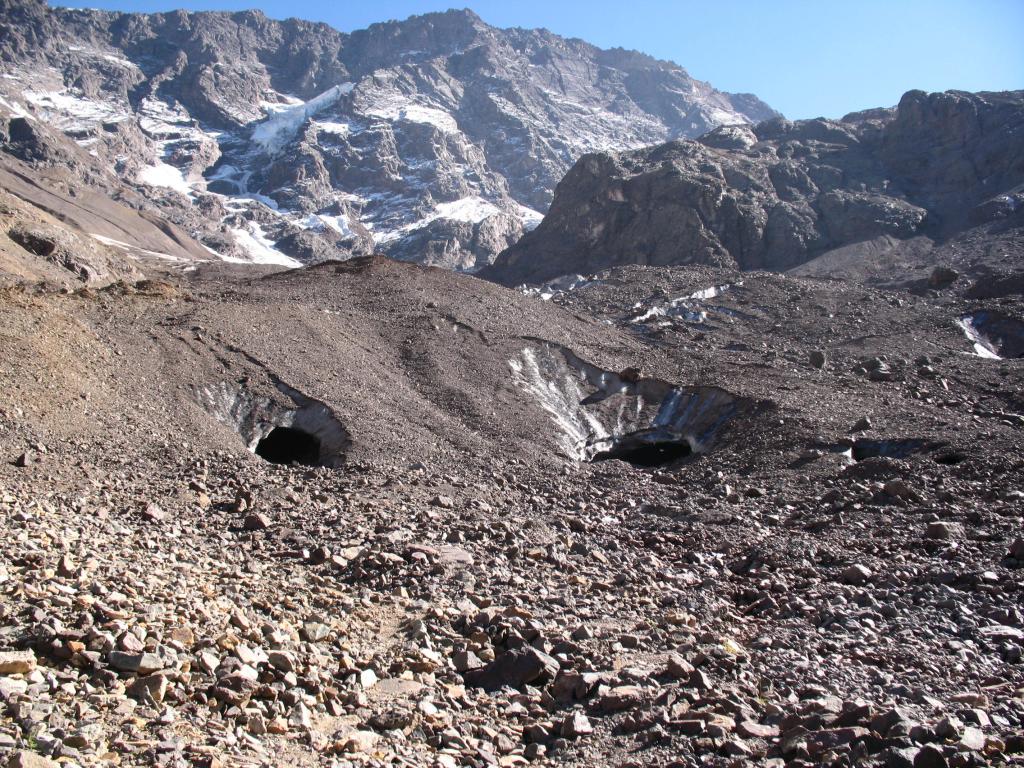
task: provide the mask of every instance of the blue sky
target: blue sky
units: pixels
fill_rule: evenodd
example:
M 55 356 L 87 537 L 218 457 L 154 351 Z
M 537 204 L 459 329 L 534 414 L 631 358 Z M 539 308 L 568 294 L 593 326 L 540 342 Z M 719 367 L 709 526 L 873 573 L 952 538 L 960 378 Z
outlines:
M 346 32 L 371 23 L 455 7 L 470 7 L 490 24 L 501 27 L 545 27 L 561 35 L 581 38 L 600 46 L 633 48 L 681 64 L 693 75 L 723 90 L 755 93 L 790 118 L 837 117 L 854 110 L 893 105 L 906 90 L 1003 90 L 1024 88 L 1024 0 L 698 0 L 454 0 L 385 0 L 294 2 L 279 0 L 91 0 L 53 3 L 143 12 L 188 8 L 194 10 L 238 10 L 256 6 L 275 19 L 291 16 L 326 22 Z

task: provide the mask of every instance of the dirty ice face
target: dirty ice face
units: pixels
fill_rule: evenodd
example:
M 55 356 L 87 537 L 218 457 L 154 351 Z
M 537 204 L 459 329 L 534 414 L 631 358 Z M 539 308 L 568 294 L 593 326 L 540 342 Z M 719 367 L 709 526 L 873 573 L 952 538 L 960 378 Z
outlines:
M 236 431 L 250 451 L 273 463 L 286 464 L 297 463 L 310 466 L 338 467 L 343 464 L 350 441 L 349 433 L 326 405 L 305 395 L 282 383 L 277 384 L 278 389 L 293 401 L 295 407 L 287 407 L 252 392 L 242 385 L 224 382 L 194 389 L 195 400 L 216 420 Z
M 979 310 L 971 314 L 961 317 L 957 323 L 973 346 L 975 355 L 990 359 L 1012 359 L 1024 356 L 1024 322 L 1012 316 L 999 311 L 989 310 Z
M 975 324 L 975 320 L 973 316 L 966 316 L 958 320 L 957 323 L 973 346 L 974 352 L 979 357 L 991 359 L 1002 359 L 993 348 L 993 344 L 984 336 Z
M 515 383 L 550 415 L 565 456 L 580 461 L 621 459 L 640 466 L 660 466 L 708 449 L 721 428 L 740 410 L 739 401 L 726 391 L 713 387 L 677 386 L 658 379 L 641 378 L 635 371 L 614 372 L 601 369 L 580 359 L 570 350 L 552 345 L 523 349 L 519 356 L 509 361 Z

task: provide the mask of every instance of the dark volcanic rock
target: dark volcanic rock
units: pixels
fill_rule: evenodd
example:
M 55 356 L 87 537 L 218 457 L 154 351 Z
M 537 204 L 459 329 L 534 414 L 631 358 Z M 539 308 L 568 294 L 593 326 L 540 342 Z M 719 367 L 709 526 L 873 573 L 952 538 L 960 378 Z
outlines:
M 838 121 L 820 119 L 794 122 L 776 118 L 756 126 L 728 126 L 713 131 L 695 141 L 679 141 L 621 154 L 592 154 L 581 159 L 560 184 L 550 212 L 541 225 L 506 252 L 486 275 L 507 284 L 544 281 L 565 273 L 588 273 L 619 264 L 702 264 L 753 269 L 788 269 L 844 245 L 884 238 L 897 242 L 921 233 L 942 238 L 999 211 L 988 203 L 996 197 L 1012 208 L 1024 176 L 1024 92 L 970 94 L 959 92 L 927 94 L 916 90 L 906 94 L 896 109 L 852 114 Z
M 492 690 L 507 686 L 518 688 L 524 685 L 549 681 L 558 671 L 558 662 L 550 656 L 536 649 L 528 647 L 521 650 L 509 651 L 484 667 L 467 671 L 464 675 L 467 685 Z

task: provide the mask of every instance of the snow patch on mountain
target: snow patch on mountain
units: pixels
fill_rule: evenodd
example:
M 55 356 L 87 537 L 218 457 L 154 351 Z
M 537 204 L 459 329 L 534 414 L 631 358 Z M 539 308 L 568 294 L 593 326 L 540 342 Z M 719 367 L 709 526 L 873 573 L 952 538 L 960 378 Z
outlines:
M 537 227 L 543 219 L 543 214 L 533 209 L 521 204 L 517 204 L 517 208 L 525 231 L 531 231 Z
M 454 201 L 439 203 L 430 214 L 416 221 L 396 229 L 379 233 L 375 237 L 375 241 L 379 244 L 392 242 L 439 219 L 445 219 L 477 224 L 494 215 L 501 213 L 500 208 L 478 196 L 471 196 Z
M 272 113 L 266 120 L 255 127 L 252 134 L 252 139 L 266 154 L 274 155 L 280 152 L 296 134 L 303 123 L 336 103 L 343 97 L 351 93 L 356 84 L 347 82 L 335 86 L 310 100 L 301 104 L 284 108 Z
M 93 100 L 78 96 L 65 90 L 59 91 L 45 91 L 25 90 L 23 96 L 41 112 L 44 119 L 53 126 L 68 133 L 88 130 L 99 124 L 119 122 L 129 119 L 130 115 L 122 108 L 111 103 Z
M 110 54 L 101 54 L 102 58 L 107 61 L 130 69 L 139 69 L 138 65 L 131 61 L 125 58 Z
M 318 217 L 322 222 L 344 237 L 354 237 L 355 235 L 350 226 L 346 216 L 342 215 L 335 215 L 319 214 Z
M 303 229 L 321 232 L 325 231 L 329 228 L 345 238 L 351 238 L 355 236 L 345 215 L 318 214 L 314 213 L 303 216 L 292 222 Z
M 390 121 L 405 121 L 432 125 L 444 133 L 459 133 L 459 127 L 454 117 L 444 110 L 418 103 L 402 95 L 391 95 L 374 101 L 371 107 L 362 110 L 365 115 L 384 119 Z
M 344 122 L 318 121 L 313 121 L 318 131 L 338 135 L 338 136 L 347 137 L 353 133 L 353 128 L 351 123 Z
M 155 138 L 162 138 L 171 135 L 179 135 L 184 127 L 191 127 L 192 119 L 188 112 L 179 105 L 173 105 L 151 98 L 145 98 L 141 103 L 139 109 L 140 116 L 139 121 L 140 128 L 148 135 Z
M 139 172 L 137 177 L 140 182 L 153 186 L 170 188 L 187 195 L 191 195 L 193 191 L 191 186 L 184 176 L 181 170 L 158 159 L 155 165 L 146 167 Z
M 729 113 L 729 103 L 712 90 L 690 86 L 686 73 L 634 55 L 563 44 L 547 33 L 489 28 L 483 22 L 440 24 L 430 15 L 397 23 L 402 32 L 394 37 L 355 34 L 352 39 L 320 26 L 293 40 L 289 25 L 269 20 L 257 35 L 243 18 L 186 14 L 159 20 L 130 14 L 115 28 L 109 14 L 82 10 L 73 17 L 48 11 L 64 40 L 36 64 L 15 51 L 0 66 L 0 114 L 33 117 L 64 132 L 96 159 L 97 174 L 136 183 L 156 208 L 167 206 L 172 218 L 197 238 L 220 243 L 224 232 L 242 228 L 244 246 L 227 246 L 228 253 L 295 262 L 256 235 L 250 224 L 257 221 L 288 253 L 306 262 L 379 249 L 398 258 L 460 269 L 479 268 L 541 221 L 555 184 L 578 155 L 595 150 L 621 150 L 674 137 L 691 120 L 700 122 L 705 100 Z M 186 195 L 195 207 L 185 211 L 179 193 Z M 294 46 L 300 39 L 303 52 L 300 67 Z M 154 47 L 161 35 L 176 44 Z M 286 162 L 297 151 L 302 162 Z
M 0 97 L 0 108 L 5 110 L 13 117 L 26 118 L 24 119 L 35 120 L 35 118 L 21 105 L 16 102 L 10 102 Z
M 116 248 L 125 252 L 128 257 L 133 259 L 138 260 L 140 254 L 156 258 L 167 261 L 177 262 L 183 260 L 178 257 L 166 253 L 149 250 L 106 236 L 91 232 L 90 236 L 105 245 Z
M 229 257 L 221 256 L 224 260 L 244 263 L 273 264 L 294 268 L 303 266 L 301 262 L 282 253 L 275 248 L 275 243 L 268 239 L 261 226 L 255 222 L 250 222 L 251 232 L 242 228 L 236 228 L 231 231 L 236 242 L 249 256 L 248 261 L 243 259 L 234 259 Z
M 479 197 L 468 197 L 451 202 L 441 203 L 436 206 L 434 218 L 444 218 L 467 222 L 476 224 L 491 216 L 501 212 L 496 206 Z

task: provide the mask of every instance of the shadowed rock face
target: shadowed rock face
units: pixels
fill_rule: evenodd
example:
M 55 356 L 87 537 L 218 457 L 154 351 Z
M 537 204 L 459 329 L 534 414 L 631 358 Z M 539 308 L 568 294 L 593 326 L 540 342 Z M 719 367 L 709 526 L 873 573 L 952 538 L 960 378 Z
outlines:
M 260 257 L 304 262 L 381 252 L 400 259 L 472 271 L 486 264 L 535 224 L 550 203 L 555 185 L 577 158 L 590 151 L 627 149 L 703 133 L 722 124 L 755 122 L 778 115 L 752 94 L 726 94 L 690 77 L 680 66 L 626 50 L 604 50 L 540 30 L 490 28 L 470 11 L 452 11 L 374 25 L 348 35 L 324 25 L 292 19 L 277 22 L 258 12 L 131 14 L 50 8 L 40 1 L 0 5 L 0 69 L 13 78 L 0 78 L 0 113 L 35 116 L 93 153 L 95 167 L 81 172 L 109 185 L 104 170 L 113 167 L 120 179 L 149 189 L 152 204 L 219 254 L 240 259 Z
M 939 239 L 974 225 L 1013 216 L 1024 204 L 1024 92 L 970 94 L 957 92 L 927 94 L 914 90 L 905 95 L 896 109 L 854 113 L 838 121 L 820 119 L 794 122 L 776 119 L 753 126 L 723 126 L 694 141 L 678 141 L 630 152 L 587 155 L 578 162 L 559 185 L 549 214 L 538 228 L 502 254 L 487 276 L 508 284 L 544 281 L 565 273 L 587 273 L 622 264 L 698 264 L 755 269 L 785 270 L 844 245 L 885 237 L 898 241 L 923 233 Z

